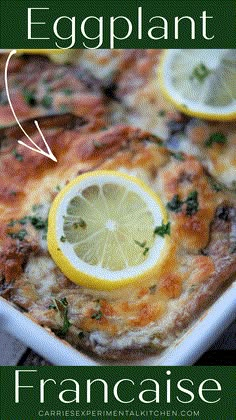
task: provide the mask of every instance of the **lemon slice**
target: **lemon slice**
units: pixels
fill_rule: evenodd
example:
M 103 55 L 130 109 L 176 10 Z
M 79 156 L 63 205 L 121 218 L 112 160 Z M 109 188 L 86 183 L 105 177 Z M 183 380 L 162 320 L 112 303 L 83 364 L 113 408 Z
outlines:
M 182 112 L 191 116 L 203 118 L 211 120 L 230 120 L 236 118 L 236 50 L 209 49 L 189 50 L 178 49 L 176 50 L 168 50 L 164 53 L 160 64 L 159 77 L 161 89 L 166 97 Z
M 154 234 L 155 227 L 167 222 L 167 215 L 161 200 L 146 184 L 134 177 L 114 171 L 95 171 L 81 175 L 67 185 L 57 196 L 53 203 L 49 213 L 48 234 L 48 249 L 54 261 L 68 278 L 76 283 L 89 287 L 101 289 L 109 289 L 119 287 L 133 281 L 140 280 L 153 272 L 157 273 L 166 254 L 166 245 L 169 240 L 166 235 L 162 237 Z

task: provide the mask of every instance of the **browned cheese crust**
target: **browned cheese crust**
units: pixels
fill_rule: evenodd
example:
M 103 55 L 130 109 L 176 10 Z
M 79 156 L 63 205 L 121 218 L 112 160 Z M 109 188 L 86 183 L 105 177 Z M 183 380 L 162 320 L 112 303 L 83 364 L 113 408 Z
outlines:
M 1 242 L 0 265 L 1 280 L 0 287 L 1 295 L 23 309 L 30 318 L 64 338 L 76 348 L 88 350 L 103 358 L 137 358 L 149 353 L 154 353 L 167 346 L 188 326 L 217 294 L 219 289 L 236 270 L 236 204 L 234 195 L 226 190 L 215 191 L 213 180 L 195 157 L 168 151 L 157 138 L 147 132 L 127 126 L 117 126 L 107 129 L 91 131 L 91 117 L 82 115 L 82 119 L 68 114 L 65 120 L 52 120 L 48 128 L 48 120 L 41 120 L 46 138 L 52 151 L 58 159 L 56 163 L 15 143 L 20 133 L 12 128 L 2 131 L 3 146 L 0 158 L 1 177 L 0 192 L 1 221 L 0 236 Z M 158 277 L 154 274 L 144 282 L 121 288 L 115 291 L 99 291 L 78 286 L 67 279 L 54 264 L 47 251 L 46 232 L 47 215 L 52 201 L 61 187 L 80 173 L 97 168 L 125 171 L 142 179 L 159 194 L 167 207 L 171 228 L 171 249 Z M 34 134 L 31 122 L 27 125 L 35 141 L 40 143 L 39 136 Z M 66 312 L 63 305 L 66 297 Z M 59 306 L 55 311 L 55 300 Z

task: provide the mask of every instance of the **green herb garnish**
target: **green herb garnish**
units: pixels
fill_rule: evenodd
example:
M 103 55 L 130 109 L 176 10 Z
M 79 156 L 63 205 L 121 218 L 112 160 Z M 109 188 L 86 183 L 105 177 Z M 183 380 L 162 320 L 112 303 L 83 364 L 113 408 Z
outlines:
M 194 192 L 190 192 L 185 202 L 187 206 L 186 207 L 186 213 L 188 216 L 192 216 L 194 214 L 198 211 L 199 204 L 198 203 L 198 192 L 196 191 L 192 191 Z
M 23 155 L 20 154 L 20 152 L 19 154 L 15 148 L 12 153 L 13 155 L 16 159 L 17 160 L 20 162 L 22 162 L 24 159 Z
M 24 88 L 23 95 L 24 99 L 26 103 L 32 107 L 36 106 L 37 104 L 36 95 L 35 97 L 35 92 L 31 90 L 25 89 Z
M 73 92 L 73 90 L 69 88 L 64 88 L 66 89 L 62 89 L 64 90 L 62 91 L 65 95 L 70 96 Z
M 183 153 L 181 152 L 171 152 L 171 156 L 172 156 L 177 160 L 181 161 L 185 161 L 185 158 Z
M 94 139 L 93 144 L 93 145 L 95 149 L 99 149 L 103 147 L 104 145 L 104 144 L 98 141 L 95 141 Z
M 61 104 L 60 106 L 60 110 L 62 113 L 66 113 L 70 111 L 70 107 L 69 106 L 65 104 Z
M 47 229 L 48 223 L 47 219 L 44 220 L 43 218 L 35 216 L 31 217 L 29 217 L 30 220 L 32 225 L 33 225 L 36 230 Z
M 74 221 L 73 226 L 76 230 L 78 227 L 84 228 L 88 227 L 87 226 L 86 222 L 80 217 L 77 222 L 75 222 Z
M 142 242 L 140 242 L 136 240 L 134 240 L 135 243 L 142 248 L 144 248 L 146 244 L 146 241 Z
M 145 247 L 143 253 L 144 256 L 146 256 L 150 249 L 149 247 Z
M 60 239 L 60 241 L 64 243 L 65 241 L 66 243 L 66 237 L 65 236 L 61 236 Z
M 195 79 L 199 81 L 201 83 L 205 81 L 205 80 L 212 72 L 204 63 L 200 63 L 194 67 L 190 76 L 190 80 L 194 80 Z
M 214 178 L 209 177 L 208 179 L 211 187 L 213 191 L 218 192 L 223 191 L 227 189 L 224 185 L 225 184 L 220 183 L 220 182 L 213 179 Z
M 143 255 L 146 256 L 146 255 L 150 249 L 151 248 L 147 247 L 146 246 L 147 241 L 140 242 L 136 240 L 134 240 L 135 244 L 137 244 L 139 247 L 144 248 Z
M 27 223 L 29 218 L 27 217 L 29 216 L 26 216 L 18 220 L 18 223 L 22 225 L 28 224 Z
M 25 229 L 22 229 L 17 232 L 9 232 L 7 235 L 11 237 L 13 239 L 17 239 L 21 241 L 23 241 L 25 237 L 28 233 Z
M 53 99 L 51 96 L 45 95 L 41 101 L 41 105 L 45 108 L 47 109 L 52 107 Z
M 163 117 L 166 115 L 166 111 L 163 109 L 161 109 L 160 111 L 159 109 L 158 116 Z
M 7 225 L 8 227 L 12 227 L 16 225 L 18 222 L 17 220 L 12 219 Z
M 149 287 L 150 294 L 154 294 L 156 292 L 157 286 L 156 284 L 153 285 Z
M 162 225 L 161 226 L 157 226 L 154 230 L 154 235 L 158 235 L 162 237 L 164 237 L 166 235 L 170 235 L 170 222 L 169 222 L 166 224 L 163 223 L 163 222 L 162 220 Z
M 158 138 L 155 137 L 150 135 L 151 136 L 145 137 L 141 140 L 144 142 L 152 143 L 158 146 L 160 146 L 164 145 L 164 142 Z
M 78 332 L 78 338 L 81 339 L 85 338 L 85 334 L 82 330 Z
M 173 212 L 178 213 L 182 211 L 182 209 L 183 201 L 181 201 L 179 195 L 174 195 L 174 196 L 171 201 L 167 203 L 167 209 Z
M 232 254 L 236 252 L 236 240 L 235 242 L 231 244 L 229 250 L 230 254 Z
M 32 211 L 35 212 L 43 207 L 43 205 L 41 204 L 37 204 L 32 206 Z
M 171 201 L 167 203 L 167 209 L 176 213 L 178 213 L 182 211 L 182 207 L 185 203 L 186 205 L 186 215 L 191 216 L 197 212 L 199 207 L 198 198 L 198 193 L 197 191 L 193 191 L 188 194 L 188 195 L 187 199 L 183 201 L 179 199 L 179 195 L 175 195 Z
M 96 312 L 91 315 L 91 319 L 100 320 L 103 316 L 103 312 L 102 314 L 101 310 L 100 310 Z
M 56 334 L 58 336 L 62 338 L 67 334 L 68 330 L 71 325 L 71 323 L 68 318 L 68 302 L 66 298 L 63 298 L 59 300 L 55 298 L 54 300 L 53 298 L 53 304 L 49 305 L 49 309 L 53 309 L 57 311 L 62 319 L 63 323 L 63 325 L 61 329 L 54 331 Z
M 190 288 L 189 289 L 189 293 L 191 293 L 196 290 L 197 286 L 197 284 L 191 284 Z
M 208 139 L 204 142 L 205 147 L 209 148 L 210 147 L 214 144 L 218 144 L 222 145 L 226 144 L 227 140 L 227 138 L 224 134 L 220 132 L 216 132 L 216 133 L 211 134 Z

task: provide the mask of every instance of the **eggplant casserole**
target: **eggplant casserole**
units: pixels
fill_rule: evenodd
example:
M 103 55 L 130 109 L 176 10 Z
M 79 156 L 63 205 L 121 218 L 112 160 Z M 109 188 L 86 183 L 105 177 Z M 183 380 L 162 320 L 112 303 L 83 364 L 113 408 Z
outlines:
M 9 86 L 14 106 L 23 126 L 37 144 L 43 147 L 42 141 L 34 129 L 33 118 L 37 118 L 53 154 L 57 157 L 57 163 L 18 144 L 16 140 L 25 138 L 16 126 L 4 93 L 3 74 L 6 56 L 1 57 L 0 135 L 1 141 L 0 165 L 1 169 L 0 196 L 1 217 L 0 240 L 0 294 L 25 312 L 29 317 L 78 349 L 83 349 L 106 359 L 130 359 L 156 353 L 171 344 L 215 297 L 221 286 L 236 272 L 236 256 L 235 137 L 235 123 L 208 123 L 186 117 L 172 109 L 153 87 L 154 81 L 154 70 L 158 64 L 159 51 L 147 50 L 122 50 L 113 52 L 89 51 L 81 52 L 75 64 L 55 64 L 45 57 L 25 56 L 13 59 L 9 71 Z M 66 184 L 80 174 L 97 169 L 117 170 L 138 177 L 160 196 L 167 209 L 171 244 L 170 256 L 164 264 L 158 277 L 150 276 L 144 281 L 114 290 L 104 291 L 79 286 L 68 280 L 54 263 L 47 250 L 47 217 L 53 199 Z M 225 142 L 212 142 L 211 147 L 203 146 L 219 130 L 225 138 Z M 177 135 L 183 138 L 180 150 L 170 149 Z M 99 62 L 107 71 L 100 72 Z M 98 77 L 99 71 L 104 77 Z

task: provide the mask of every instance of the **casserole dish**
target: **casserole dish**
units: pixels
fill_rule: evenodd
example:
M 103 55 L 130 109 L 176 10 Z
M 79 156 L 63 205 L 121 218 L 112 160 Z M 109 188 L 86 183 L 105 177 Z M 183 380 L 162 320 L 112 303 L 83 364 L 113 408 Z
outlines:
M 29 317 L 36 320 L 56 334 L 63 331 L 59 314 L 58 301 L 67 326 L 66 333 L 75 347 L 83 348 L 96 354 L 92 357 L 76 352 L 62 340 L 58 348 L 58 339 L 42 330 L 19 312 L 11 325 L 14 309 L 9 310 L 4 302 L 3 324 L 8 332 L 15 332 L 18 338 L 25 340 L 26 336 L 21 332 L 27 330 L 27 344 L 56 364 L 93 364 L 115 363 L 146 364 L 190 364 L 216 337 L 216 332 L 227 326 L 233 315 L 235 295 L 233 286 L 202 316 L 202 311 L 220 286 L 234 272 L 233 243 L 235 236 L 233 230 L 235 213 L 226 200 L 229 195 L 223 192 L 221 186 L 212 184 L 212 179 L 196 158 L 164 149 L 162 142 L 150 133 L 123 125 L 107 124 L 107 119 L 110 109 L 99 84 L 93 79 L 88 93 L 88 75 L 78 82 L 77 69 L 56 68 L 46 61 L 39 59 L 44 76 L 44 93 L 27 88 L 22 96 L 21 85 L 27 79 L 30 86 L 40 85 L 32 72 L 38 61 L 26 61 L 25 69 L 14 78 L 15 96 L 21 106 L 22 117 L 37 115 L 42 128 L 48 129 L 47 140 L 60 160 L 57 169 L 41 159 L 26 153 L 22 148 L 13 149 L 11 141 L 20 137 L 15 126 L 1 129 L 2 138 L 11 142 L 5 145 L 5 155 L 1 158 L 6 175 L 2 181 L 2 203 L 8 205 L 2 231 L 5 247 L 2 251 L 1 259 L 3 295 L 29 313 Z M 96 168 L 121 169 L 142 178 L 160 193 L 168 209 L 173 229 L 173 244 L 177 244 L 173 251 L 170 271 L 167 264 L 158 285 L 150 278 L 141 290 L 131 290 L 131 300 L 109 296 L 75 288 L 51 263 L 45 242 L 46 220 L 48 206 L 62 185 L 79 174 Z M 55 112 L 64 104 L 71 105 L 70 113 L 56 116 Z M 191 329 L 173 345 L 168 339 L 174 338 L 187 327 Z M 115 362 L 96 360 L 97 355 L 118 358 Z M 69 88 L 61 85 L 59 79 L 66 75 Z M 32 133 L 32 120 L 24 121 L 24 126 Z M 188 326 L 201 312 L 201 318 L 192 328 Z M 166 315 L 160 329 L 155 320 Z M 76 98 L 71 93 L 73 87 L 79 93 Z M 54 131 L 54 123 L 62 127 L 60 131 Z M 41 339 L 32 341 L 30 332 Z M 135 354 L 137 360 L 132 362 L 128 356 Z M 213 238 L 209 243 L 209 233 L 212 228 Z M 155 356 L 147 356 L 153 352 L 153 343 L 156 351 Z M 159 350 L 164 347 L 168 348 L 159 355 Z M 226 301 L 227 313 L 222 311 Z M 40 343 L 48 342 L 46 349 Z M 140 349 L 142 353 L 142 362 L 139 356 Z M 26 170 L 22 172 L 22 161 Z M 76 108 L 80 114 L 74 115 Z M 9 189 L 11 182 L 14 188 Z M 67 167 L 70 160 L 71 168 Z M 170 315 L 167 307 L 172 310 Z M 68 353 L 72 359 L 68 360 Z M 46 95 L 45 90 L 51 93 Z

